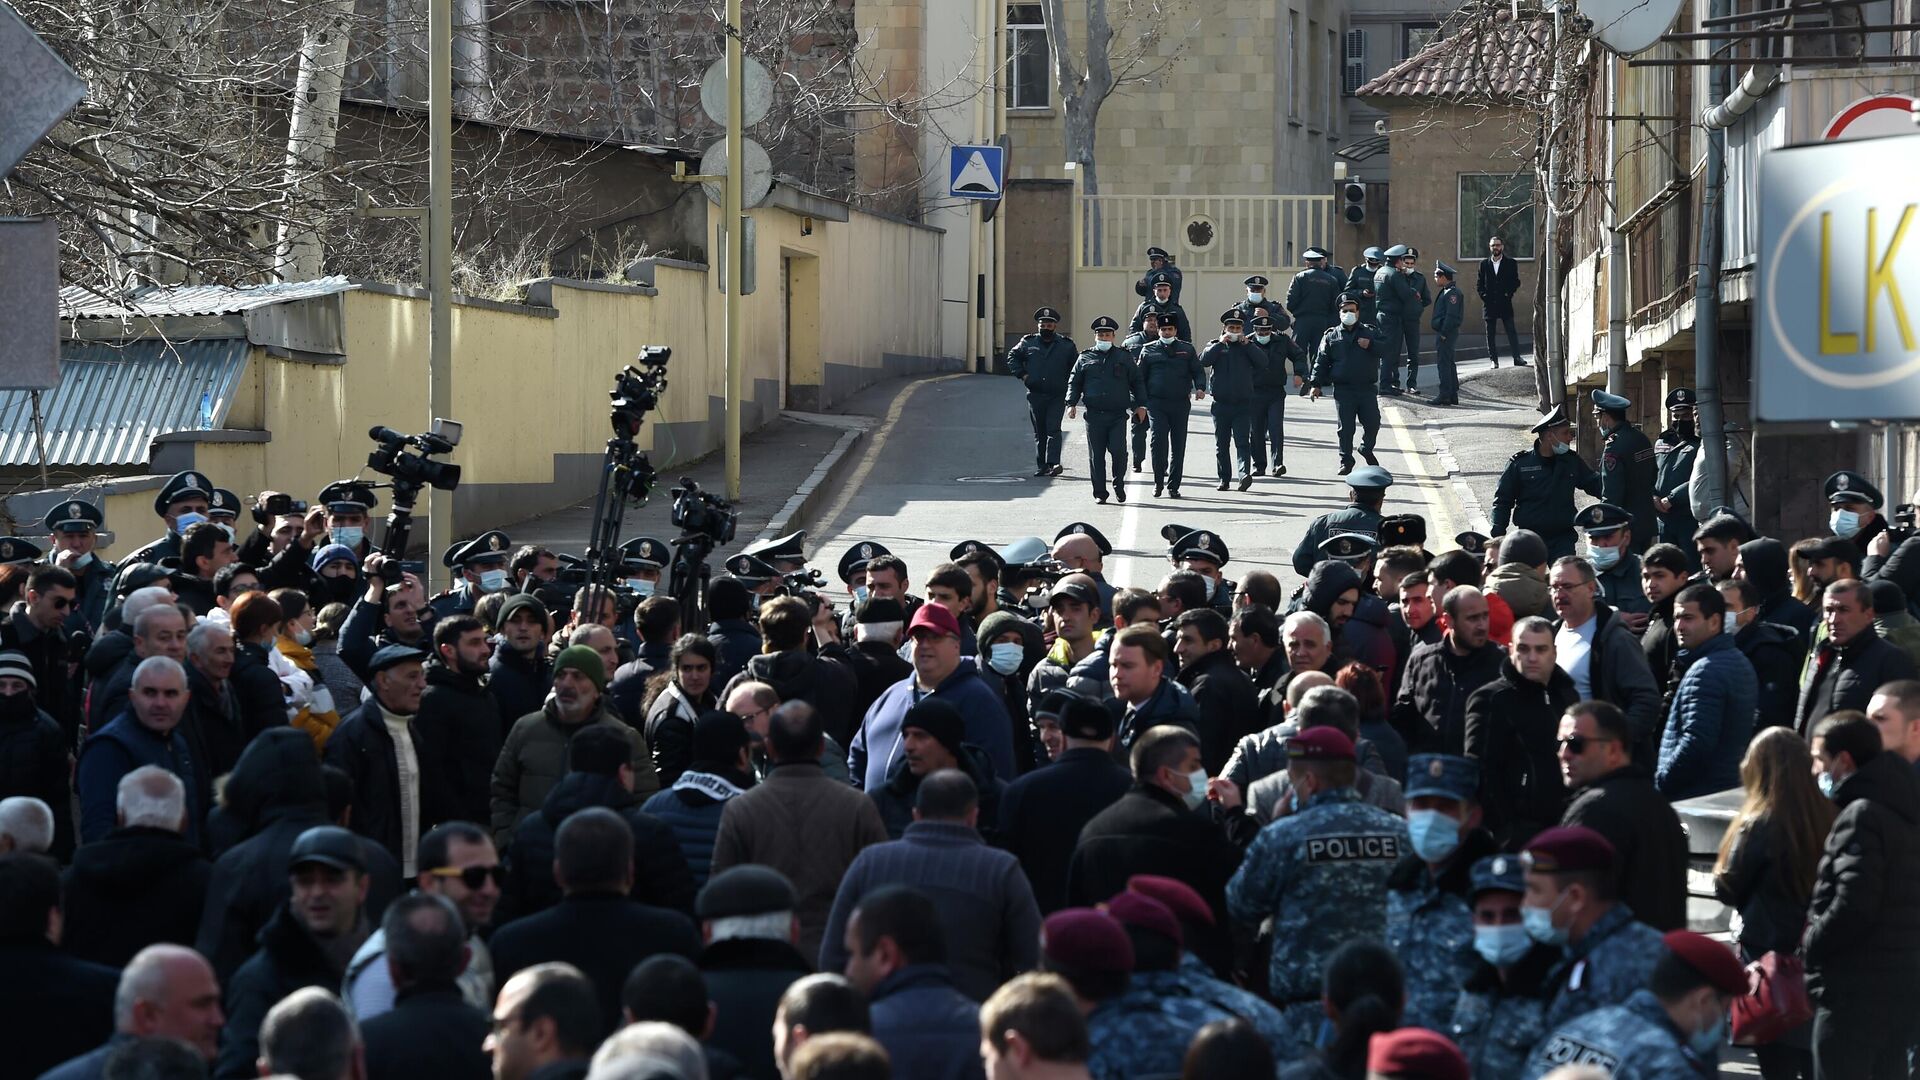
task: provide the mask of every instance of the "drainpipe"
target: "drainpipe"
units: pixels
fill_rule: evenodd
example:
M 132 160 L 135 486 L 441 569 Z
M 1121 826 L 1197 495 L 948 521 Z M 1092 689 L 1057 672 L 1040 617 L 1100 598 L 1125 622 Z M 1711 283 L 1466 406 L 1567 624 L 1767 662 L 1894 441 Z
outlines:
M 1619 111 L 1619 61 L 1610 59 L 1608 66 L 1608 98 L 1607 159 L 1610 173 L 1613 177 L 1608 236 L 1609 249 L 1608 262 L 1609 363 L 1606 383 L 1608 393 L 1625 396 L 1628 366 L 1627 349 L 1627 306 L 1629 302 L 1628 271 L 1625 235 L 1618 227 L 1620 219 L 1617 144 L 1617 118 Z
M 1547 145 L 1546 193 L 1547 205 L 1544 314 L 1545 318 L 1544 351 L 1540 350 L 1541 328 L 1536 326 L 1536 362 L 1540 364 L 1546 384 L 1546 396 L 1541 408 L 1543 412 L 1564 400 L 1566 384 L 1565 357 L 1561 347 L 1560 322 L 1560 263 L 1558 252 L 1560 226 L 1557 204 L 1559 173 L 1556 122 L 1563 106 L 1559 73 L 1560 64 L 1559 51 L 1561 39 L 1560 5 L 1553 8 L 1549 51 L 1553 65 L 1549 112 L 1546 123 Z

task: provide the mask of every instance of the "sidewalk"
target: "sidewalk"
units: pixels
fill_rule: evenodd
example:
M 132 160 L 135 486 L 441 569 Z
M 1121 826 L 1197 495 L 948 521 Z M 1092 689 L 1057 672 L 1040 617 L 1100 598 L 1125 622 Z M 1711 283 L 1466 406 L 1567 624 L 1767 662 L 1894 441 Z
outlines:
M 1451 486 L 1455 498 L 1453 522 L 1434 522 L 1429 543 L 1444 549 L 1451 546 L 1453 531 L 1439 537 L 1441 527 L 1488 532 L 1495 487 L 1511 456 L 1531 443 L 1527 429 L 1540 418 L 1535 406 L 1534 367 L 1518 368 L 1505 364 L 1494 370 L 1482 358 L 1463 365 L 1468 369 L 1460 372 L 1460 405 L 1447 407 L 1430 406 L 1423 398 L 1382 396 L 1380 400 L 1384 421 L 1398 424 L 1433 453 L 1423 464 Z M 1431 394 L 1433 374 L 1430 362 L 1422 362 L 1422 389 Z

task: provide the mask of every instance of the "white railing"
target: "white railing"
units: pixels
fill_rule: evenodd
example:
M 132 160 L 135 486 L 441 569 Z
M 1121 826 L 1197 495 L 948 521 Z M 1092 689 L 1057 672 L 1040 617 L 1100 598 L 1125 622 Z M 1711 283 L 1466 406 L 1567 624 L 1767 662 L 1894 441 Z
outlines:
M 1164 247 L 1183 270 L 1274 271 L 1301 266 L 1299 253 L 1308 247 L 1333 248 L 1334 202 L 1332 195 L 1196 196 L 1084 195 L 1079 197 L 1074 230 L 1078 269 L 1144 268 L 1146 247 Z

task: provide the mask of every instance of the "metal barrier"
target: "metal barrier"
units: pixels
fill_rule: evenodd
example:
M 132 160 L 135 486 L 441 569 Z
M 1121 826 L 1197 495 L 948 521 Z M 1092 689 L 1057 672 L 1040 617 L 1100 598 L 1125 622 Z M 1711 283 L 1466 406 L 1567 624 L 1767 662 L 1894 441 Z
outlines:
M 1212 196 L 1079 195 L 1075 223 L 1076 269 L 1144 268 L 1146 247 L 1159 246 L 1168 250 L 1182 270 L 1240 270 L 1272 273 L 1300 267 L 1299 253 L 1310 246 L 1333 248 L 1334 198 L 1329 195 Z

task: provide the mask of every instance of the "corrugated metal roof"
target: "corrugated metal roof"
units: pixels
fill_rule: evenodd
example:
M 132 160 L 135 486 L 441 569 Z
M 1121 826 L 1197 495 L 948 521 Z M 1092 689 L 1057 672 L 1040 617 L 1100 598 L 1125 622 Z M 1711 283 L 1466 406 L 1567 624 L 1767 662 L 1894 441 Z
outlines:
M 172 342 L 144 340 L 121 345 L 66 341 L 61 342 L 61 386 L 41 394 L 49 466 L 137 466 L 148 463 L 152 438 L 169 432 L 223 427 L 246 362 L 249 342 L 237 338 Z M 0 466 L 25 466 L 37 464 L 30 391 L 0 392 Z M 203 394 L 211 407 L 211 423 L 203 423 Z
M 215 285 L 170 287 L 150 286 L 135 290 L 124 298 L 105 298 L 79 286 L 62 287 L 60 297 L 60 317 L 68 319 L 217 315 L 240 312 L 265 306 L 327 296 L 360 287 L 342 275 L 300 282 L 274 283 L 239 288 Z
M 1357 89 L 1356 97 L 1453 98 L 1495 102 L 1542 89 L 1546 83 L 1544 64 L 1551 30 L 1545 19 L 1532 19 L 1516 24 L 1507 12 L 1490 21 L 1478 21 L 1450 29 L 1451 33 Z

